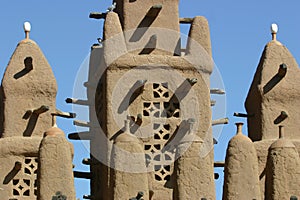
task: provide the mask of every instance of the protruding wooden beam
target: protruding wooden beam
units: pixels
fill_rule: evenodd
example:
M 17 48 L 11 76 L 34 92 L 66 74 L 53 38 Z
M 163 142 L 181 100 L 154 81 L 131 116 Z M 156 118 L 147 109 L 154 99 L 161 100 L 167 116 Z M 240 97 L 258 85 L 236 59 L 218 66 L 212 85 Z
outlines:
M 215 180 L 219 179 L 219 174 L 218 173 L 214 173 L 214 178 Z
M 57 109 L 56 108 L 56 112 L 51 114 L 57 116 L 59 117 L 68 118 L 76 118 L 76 113 L 64 112 Z
M 180 18 L 179 20 L 180 24 L 192 24 L 194 20 L 194 18 Z
M 278 124 L 285 120 L 285 119 L 289 117 L 288 116 L 287 112 L 283 111 L 281 111 L 280 115 L 274 120 L 274 124 Z
M 218 142 L 216 138 L 213 138 L 213 144 L 218 144 Z
M 229 123 L 229 119 L 227 118 L 222 118 L 224 119 L 213 120 L 212 123 L 213 127 L 215 125 L 228 124 Z
M 73 123 L 73 125 L 77 126 L 86 127 L 90 127 L 90 122 L 86 122 L 77 120 L 74 120 Z
M 16 163 L 15 161 L 14 169 L 12 170 L 19 171 L 20 171 L 22 167 L 22 163 L 18 161 Z
M 83 195 L 83 199 L 94 199 L 92 195 Z
M 284 63 L 280 65 L 279 68 L 278 72 L 278 76 L 282 78 L 283 77 L 286 75 L 287 71 L 287 65 Z
M 107 13 L 93 12 L 89 14 L 89 18 L 96 19 L 105 19 L 107 14 Z
M 68 98 L 64 101 L 66 101 L 66 103 L 77 104 L 78 105 L 82 105 L 89 106 L 90 104 L 88 100 L 81 100 L 73 98 Z
M 216 105 L 216 100 L 211 100 L 211 105 L 212 107 Z
M 294 196 L 294 195 L 290 197 L 290 200 L 298 200 L 297 196 Z
M 223 161 L 218 161 L 214 162 L 214 167 L 225 167 L 225 162 Z
M 213 94 L 217 94 L 221 95 L 225 94 L 225 91 L 221 89 L 217 89 L 213 88 L 215 89 L 210 89 L 210 93 Z
M 73 172 L 74 174 L 75 179 L 76 178 L 91 179 L 92 179 L 92 174 L 89 172 L 83 172 L 75 171 Z
M 247 114 L 235 112 L 233 115 L 233 116 L 237 117 L 241 117 L 245 118 L 252 117 L 255 115 L 253 114 Z
M 91 134 L 89 133 L 91 132 L 81 132 L 77 133 L 70 133 L 68 136 L 69 139 L 72 140 L 91 140 L 92 138 Z
M 49 106 L 42 105 L 40 108 L 33 110 L 33 113 L 39 115 L 43 113 L 48 111 L 50 109 Z
M 198 79 L 196 78 L 188 78 L 187 80 L 192 86 L 196 84 L 198 81 Z
M 82 160 L 82 164 L 89 165 L 91 165 L 92 164 L 92 160 L 88 158 L 85 158 Z
M 82 160 L 82 164 L 87 165 L 95 165 L 99 164 L 99 161 L 90 159 L 91 158 L 85 158 Z

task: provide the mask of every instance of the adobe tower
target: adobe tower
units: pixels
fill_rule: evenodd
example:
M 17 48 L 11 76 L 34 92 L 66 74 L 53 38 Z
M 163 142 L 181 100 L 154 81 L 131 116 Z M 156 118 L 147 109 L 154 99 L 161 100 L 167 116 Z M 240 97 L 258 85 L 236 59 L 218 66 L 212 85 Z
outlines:
M 29 36 L 31 26 L 27 21 L 24 26 L 26 38 L 20 42 L 12 56 L 3 76 L 1 87 L 0 100 L 0 110 L 1 116 L 0 127 L 1 131 L 0 140 L 0 161 L 1 165 L 0 176 L 0 195 L 1 199 L 18 200 L 34 200 L 32 199 L 46 200 L 50 199 L 59 193 L 68 196 L 68 199 L 75 199 L 75 193 L 73 181 L 72 164 L 73 149 L 71 144 L 66 140 L 62 131 L 56 127 L 55 116 L 61 116 L 68 117 L 69 113 L 64 113 L 56 109 L 56 98 L 57 88 L 56 81 L 51 68 L 39 47 Z
M 66 139 L 64 133 L 56 124 L 56 117 L 75 118 L 76 114 L 59 111 L 56 107 L 57 84 L 51 68 L 38 45 L 29 38 L 31 26 L 27 21 L 24 25 L 25 37 L 18 45 L 5 71 L 0 89 L 0 200 L 75 200 L 74 178 L 90 179 L 90 194 L 84 195 L 82 199 L 103 200 L 186 200 L 192 199 L 216 200 L 214 167 L 224 167 L 223 200 L 260 200 L 297 199 L 300 195 L 300 137 L 298 133 L 300 126 L 300 73 L 298 65 L 288 49 L 277 40 L 278 25 L 272 24 L 272 39 L 265 47 L 251 85 L 245 102 L 246 114 L 235 113 L 235 116 L 247 118 L 248 137 L 242 133 L 242 123 L 237 123 L 237 134 L 229 141 L 225 161 L 214 162 L 214 140 L 211 126 L 228 123 L 228 119 L 212 120 L 211 94 L 225 94 L 221 89 L 210 89 L 210 76 L 213 70 L 212 54 L 208 22 L 204 17 L 180 18 L 178 12 L 178 0 L 114 0 L 112 5 L 103 13 L 91 13 L 89 17 L 104 20 L 103 38 L 91 47 L 88 80 L 84 83 L 87 99 L 67 98 L 65 102 L 88 107 L 89 111 L 89 122 L 74 120 L 74 125 L 88 128 L 88 131 L 71 133 L 67 136 L 73 140 L 88 140 L 90 145 L 90 157 L 83 159 L 82 163 L 91 167 L 89 172 L 72 171 L 73 147 Z M 180 24 L 190 25 L 189 36 L 185 44 L 181 42 Z
M 300 195 L 300 191 L 298 185 L 300 184 L 299 135 L 299 123 L 300 118 L 299 114 L 300 94 L 299 85 L 300 71 L 298 65 L 293 57 L 286 47 L 276 39 L 278 28 L 276 24 L 272 24 L 271 28 L 272 36 L 272 40 L 266 45 L 258 66 L 245 103 L 247 114 L 237 116 L 247 117 L 248 127 L 248 137 L 244 136 L 237 140 L 236 136 L 231 140 L 228 146 L 225 167 L 224 190 L 223 199 L 239 199 L 244 198 L 273 200 L 282 199 L 297 199 Z
M 179 18 L 178 11 L 178 1 L 134 1 L 116 0 L 106 13 L 90 13 L 92 18 L 104 18 L 104 38 L 100 45 L 93 45 L 91 54 L 89 79 L 86 84 L 88 100 L 84 101 L 69 99 L 70 103 L 80 104 L 86 102 L 90 109 L 90 123 L 76 123 L 76 125 L 87 125 L 90 129 L 89 133 L 72 134 L 69 138 L 78 139 L 89 139 L 91 146 L 91 158 L 83 160 L 85 164 L 90 164 L 91 174 L 76 172 L 74 176 L 91 179 L 91 195 L 84 198 L 112 200 L 110 199 L 129 199 L 143 193 L 143 199 L 197 199 L 201 198 L 215 199 L 215 188 L 214 183 L 212 121 L 209 80 L 213 65 L 208 23 L 204 17 L 186 18 Z M 187 23 L 191 26 L 186 48 L 181 46 L 180 31 L 180 23 Z

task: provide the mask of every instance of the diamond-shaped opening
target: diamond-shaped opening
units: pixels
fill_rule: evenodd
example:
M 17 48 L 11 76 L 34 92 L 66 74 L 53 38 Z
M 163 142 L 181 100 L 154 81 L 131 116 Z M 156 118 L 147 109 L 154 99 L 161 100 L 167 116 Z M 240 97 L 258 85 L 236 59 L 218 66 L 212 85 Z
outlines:
M 14 189 L 13 190 L 13 195 L 15 196 L 19 196 L 20 195 L 18 190 Z
M 27 164 L 31 163 L 32 160 L 28 158 L 25 159 L 25 164 Z
M 30 186 L 30 180 L 26 179 L 23 180 L 26 185 L 29 186 Z
M 175 112 L 173 116 L 177 118 L 181 117 L 180 116 L 179 112 L 177 112 L 179 111 Z
M 26 190 L 23 194 L 23 196 L 30 196 L 30 189 Z
M 162 178 L 159 176 L 155 174 L 155 180 L 160 181 L 162 181 Z
M 13 181 L 13 185 L 17 185 L 19 182 L 19 180 L 18 179 L 14 179 Z
M 150 116 L 149 111 L 148 113 L 145 109 L 143 112 L 143 116 Z
M 167 114 L 167 118 L 171 118 L 173 114 L 172 111 L 168 111 Z
M 18 189 L 22 190 L 24 188 L 21 184 L 20 186 L 19 184 Z
M 32 169 L 36 168 L 35 167 L 34 163 L 33 165 L 32 163 L 29 167 Z
M 160 126 L 160 124 L 158 124 L 154 123 L 153 126 L 154 131 L 155 130 L 159 128 Z
M 168 140 L 170 138 L 170 134 L 165 134 L 167 135 L 164 135 L 163 139 L 166 140 Z
M 167 116 L 166 110 L 163 110 L 161 114 L 161 118 L 166 118 Z
M 155 108 L 160 109 L 160 103 L 156 103 L 158 102 L 154 103 L 153 104 Z
M 31 170 L 25 167 L 24 169 L 24 173 L 27 174 L 31 175 L 29 174 L 31 174 Z
M 155 165 L 154 168 L 155 171 L 159 171 L 161 169 L 161 165 Z
M 149 108 L 151 105 L 151 103 L 144 103 L 144 108 Z
M 165 154 L 165 160 L 171 161 L 173 159 L 167 154 Z M 170 166 L 166 166 L 164 167 L 168 167 Z
M 169 172 L 170 172 L 171 167 L 169 166 L 171 165 L 168 165 L 164 166 L 164 169 Z
M 154 137 L 154 139 L 159 140 L 161 139 L 159 135 L 157 134 L 155 134 Z
M 160 114 L 160 112 L 158 111 L 156 112 L 155 112 L 153 116 L 159 118 Z
M 159 93 L 154 91 L 153 94 L 155 99 L 156 98 L 160 98 L 160 94 Z
M 163 127 L 165 128 L 163 129 L 170 130 L 170 125 L 169 124 L 165 124 Z
M 161 155 L 159 154 L 160 155 L 156 155 L 154 158 L 155 161 L 160 161 L 161 159 Z
M 162 171 L 161 169 L 160 174 L 165 175 L 166 173 L 163 169 Z
M 161 145 L 160 144 L 156 144 L 155 146 L 154 144 L 155 149 L 160 150 L 161 149 Z
M 159 88 L 160 84 L 154 83 L 153 85 L 153 89 L 155 89 Z
M 147 154 L 145 154 L 145 160 L 147 161 L 151 161 L 151 156 Z
M 145 145 L 144 148 L 144 150 L 150 150 L 151 149 L 151 145 Z

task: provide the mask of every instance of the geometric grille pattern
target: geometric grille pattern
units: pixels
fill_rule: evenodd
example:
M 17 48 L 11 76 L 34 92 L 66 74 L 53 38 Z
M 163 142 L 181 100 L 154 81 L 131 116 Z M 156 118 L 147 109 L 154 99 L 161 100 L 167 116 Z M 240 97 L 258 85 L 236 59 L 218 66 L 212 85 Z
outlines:
M 163 149 L 166 143 L 168 142 L 172 135 L 172 130 L 176 130 L 176 127 L 172 127 L 166 122 L 174 119 L 178 120 L 180 116 L 180 107 L 178 101 L 173 100 L 177 98 L 171 98 L 171 91 L 169 91 L 167 83 L 154 83 L 150 86 L 148 85 L 147 89 L 149 89 L 152 97 L 150 101 L 148 100 L 143 102 L 143 117 L 147 118 L 147 117 L 151 118 L 153 135 L 147 142 L 144 142 L 144 147 L 146 159 L 147 163 L 154 167 L 155 173 L 154 171 L 155 180 L 159 182 L 165 182 L 170 180 L 173 170 L 172 168 L 175 156 L 175 152 L 168 152 Z
M 36 199 L 37 195 L 37 179 L 38 161 L 36 157 L 25 157 L 25 158 L 22 163 L 22 168 L 18 174 L 18 178 L 13 179 L 12 182 L 12 195 L 14 197 L 9 199 L 17 200 Z

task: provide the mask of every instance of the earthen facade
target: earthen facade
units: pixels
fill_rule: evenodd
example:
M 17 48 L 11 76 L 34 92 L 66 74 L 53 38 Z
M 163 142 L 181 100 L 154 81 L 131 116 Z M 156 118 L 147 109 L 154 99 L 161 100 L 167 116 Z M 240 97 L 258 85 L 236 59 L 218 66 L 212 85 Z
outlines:
M 292 196 L 300 196 L 300 163 L 299 156 L 300 144 L 298 135 L 300 115 L 299 67 L 291 54 L 286 47 L 276 40 L 277 31 L 273 31 L 273 39 L 266 46 L 253 80 L 245 104 L 247 114 L 239 115 L 248 118 L 248 137 L 241 133 L 242 124 L 238 123 L 237 135 L 229 141 L 225 162 L 217 164 L 214 160 L 214 141 L 212 130 L 214 124 L 226 123 L 227 119 L 212 121 L 210 78 L 213 68 L 212 53 L 208 21 L 203 17 L 179 18 L 178 9 L 178 0 L 153 1 L 125 0 L 114 0 L 112 6 L 104 13 L 92 13 L 90 17 L 104 20 L 103 40 L 91 48 L 88 79 L 86 83 L 87 101 L 69 98 L 65 102 L 89 107 L 89 122 L 74 121 L 74 125 L 87 127 L 90 131 L 70 134 L 69 139 L 90 141 L 90 158 L 83 160 L 84 164 L 90 165 L 90 173 L 80 172 L 72 170 L 73 147 L 65 138 L 63 132 L 55 125 L 56 117 L 75 118 L 74 114 L 56 110 L 56 99 L 57 87 L 55 77 L 45 57 L 36 43 L 29 38 L 28 23 L 25 28 L 26 38 L 19 43 L 7 67 L 2 80 L 0 95 L 0 177 L 1 199 L 18 200 L 33 200 L 66 199 L 75 200 L 74 177 L 90 179 L 91 194 L 83 197 L 86 199 L 103 200 L 139 199 L 159 200 L 216 199 L 214 177 L 214 166 L 224 166 L 223 200 L 247 199 L 288 199 Z M 182 47 L 180 35 L 180 23 L 190 24 L 190 29 L 186 47 Z

